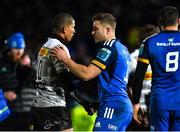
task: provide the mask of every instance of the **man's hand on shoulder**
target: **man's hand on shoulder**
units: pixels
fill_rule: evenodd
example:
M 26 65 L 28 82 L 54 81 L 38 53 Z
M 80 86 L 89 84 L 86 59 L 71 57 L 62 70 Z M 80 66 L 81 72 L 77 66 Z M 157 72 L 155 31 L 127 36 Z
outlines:
M 68 58 L 69 60 L 69 58 L 64 48 L 62 47 L 55 47 L 51 50 L 51 54 L 54 58 L 55 57 L 59 60 L 63 61 L 64 63 Z

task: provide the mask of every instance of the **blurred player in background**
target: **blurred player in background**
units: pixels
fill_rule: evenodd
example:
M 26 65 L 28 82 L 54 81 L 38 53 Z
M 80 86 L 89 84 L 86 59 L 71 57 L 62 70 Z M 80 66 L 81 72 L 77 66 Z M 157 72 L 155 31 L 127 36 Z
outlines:
M 150 114 L 150 129 L 157 131 L 180 131 L 180 80 L 179 76 L 180 72 L 179 66 L 180 62 L 179 58 L 180 44 L 180 34 L 178 31 L 178 19 L 179 17 L 177 8 L 169 6 L 165 6 L 167 7 L 162 8 L 160 12 L 158 21 L 159 21 L 161 32 L 157 34 L 146 39 L 141 46 L 140 52 L 139 53 L 138 62 L 135 74 L 135 78 L 133 90 L 133 95 L 134 119 L 141 124 L 141 122 L 138 118 L 139 104 L 140 95 L 141 93 L 143 80 L 148 66 L 150 63 L 152 70 L 152 84 L 151 91 Z
M 150 65 L 149 65 L 145 74 L 144 80 L 143 81 L 143 85 L 140 101 L 140 106 L 145 118 L 144 120 L 144 124 L 139 127 L 137 127 L 134 123 L 130 126 L 133 127 L 130 129 L 135 130 L 149 130 L 149 113 L 150 97 L 151 85 L 152 75 L 152 71 Z M 149 37 L 154 34 L 159 32 L 159 28 L 157 26 L 149 24 L 147 24 L 140 28 L 140 31 L 138 37 L 138 43 L 139 47 L 140 45 L 143 41 L 145 38 Z M 130 92 L 130 96 L 132 97 L 132 90 L 134 78 L 135 71 L 137 64 L 138 57 L 139 53 L 139 49 L 140 48 L 136 49 L 130 54 L 131 60 L 131 69 L 130 76 L 128 84 Z M 136 126 L 133 126 L 134 125 Z
M 4 93 L 4 97 L 7 99 L 9 107 L 11 111 L 10 115 L 7 119 L 0 123 L 0 130 L 30 130 L 30 127 L 32 124 L 29 112 L 29 110 L 25 111 L 24 112 L 24 108 L 30 105 L 31 105 L 32 101 L 29 95 L 32 97 L 33 93 L 31 95 L 31 91 L 29 88 L 28 94 L 28 98 L 26 93 L 21 94 L 24 89 L 25 91 L 25 89 L 28 84 L 26 83 L 32 71 L 31 66 L 30 67 L 31 60 L 28 54 L 25 53 L 25 48 L 26 44 L 25 43 L 25 39 L 23 34 L 19 32 L 17 32 L 8 37 L 6 41 L 5 42 L 2 57 L 0 60 L 0 88 L 1 86 Z M 30 102 L 30 104 L 25 103 Z

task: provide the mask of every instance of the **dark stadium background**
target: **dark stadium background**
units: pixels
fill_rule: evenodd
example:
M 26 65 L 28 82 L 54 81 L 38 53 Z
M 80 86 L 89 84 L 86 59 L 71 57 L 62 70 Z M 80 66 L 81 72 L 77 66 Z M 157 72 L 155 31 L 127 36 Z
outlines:
M 116 16 L 118 24 L 117 27 L 117 37 L 128 47 L 130 51 L 135 47 L 136 42 L 135 38 L 138 31 L 138 27 L 148 23 L 157 25 L 156 18 L 158 12 L 160 8 L 166 5 L 171 5 L 176 6 L 180 11 L 180 4 L 179 0 L 0 0 L 0 44 L 2 45 L 5 39 L 11 34 L 18 31 L 24 33 L 28 50 L 29 50 L 36 56 L 39 49 L 45 40 L 50 34 L 51 30 L 51 26 L 50 22 L 52 17 L 59 12 L 67 12 L 73 15 L 76 21 L 76 34 L 72 42 L 71 47 L 75 47 L 79 43 L 86 45 L 90 54 L 93 54 L 94 48 L 93 40 L 90 34 L 91 28 L 91 18 L 95 13 L 104 11 L 112 13 Z

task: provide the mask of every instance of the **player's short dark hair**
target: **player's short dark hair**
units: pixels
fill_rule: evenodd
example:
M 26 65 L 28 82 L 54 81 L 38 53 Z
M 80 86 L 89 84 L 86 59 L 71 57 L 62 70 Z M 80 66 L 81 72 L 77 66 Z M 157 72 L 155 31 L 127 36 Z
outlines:
M 110 25 L 111 27 L 115 29 L 116 27 L 116 19 L 112 14 L 108 13 L 99 13 L 97 14 L 96 14 L 92 17 L 92 21 L 98 20 L 99 21 L 102 23 L 105 23 Z
M 160 10 L 159 17 L 159 24 L 162 26 L 172 26 L 177 24 L 179 18 L 179 14 L 177 8 L 172 6 L 166 6 Z
M 52 25 L 53 30 L 51 31 L 55 34 L 61 32 L 63 30 L 64 26 L 68 26 L 68 25 L 72 24 L 72 22 L 74 19 L 70 14 L 66 13 L 60 13 L 58 14 L 53 18 Z
M 139 35 L 138 36 L 140 44 L 145 38 L 146 38 L 156 33 L 160 32 L 160 31 L 159 27 L 154 25 L 149 24 L 142 26 L 140 29 Z

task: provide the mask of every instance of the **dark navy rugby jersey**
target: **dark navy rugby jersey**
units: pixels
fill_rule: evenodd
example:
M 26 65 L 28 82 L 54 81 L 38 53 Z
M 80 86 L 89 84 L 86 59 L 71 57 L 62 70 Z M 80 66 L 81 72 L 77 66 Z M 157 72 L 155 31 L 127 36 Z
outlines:
M 100 49 L 97 55 L 91 62 L 93 64 L 98 67 L 102 70 L 102 73 L 98 76 L 99 78 L 100 83 L 99 84 L 99 100 L 100 102 L 107 101 L 117 101 L 124 102 L 124 104 L 129 103 L 129 99 L 127 94 L 126 91 L 127 90 L 126 85 L 128 80 L 130 64 L 130 58 L 129 53 L 126 47 L 120 43 L 120 41 L 114 39 L 112 40 L 106 41 Z
M 176 31 L 164 31 L 150 37 L 144 41 L 140 51 L 138 61 L 145 63 L 150 64 L 152 68 L 152 96 L 151 100 L 153 104 L 157 105 L 157 108 L 162 109 L 176 110 L 179 109 L 180 111 L 180 60 L 179 56 L 180 48 L 180 32 Z

